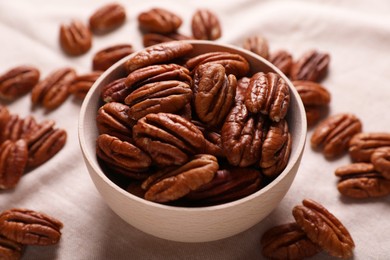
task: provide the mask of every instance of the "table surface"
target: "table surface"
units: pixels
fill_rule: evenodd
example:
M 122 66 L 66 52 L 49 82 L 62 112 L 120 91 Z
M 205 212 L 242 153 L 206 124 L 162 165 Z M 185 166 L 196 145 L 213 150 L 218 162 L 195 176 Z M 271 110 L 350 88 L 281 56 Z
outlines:
M 137 14 L 152 7 L 164 7 L 181 16 L 184 20 L 179 32 L 190 35 L 190 19 L 195 9 L 200 7 L 214 10 L 222 22 L 223 36 L 218 42 L 241 46 L 246 37 L 259 33 L 268 39 L 271 51 L 287 48 L 296 58 L 308 49 L 317 49 L 328 53 L 332 56 L 328 77 L 322 82 L 332 95 L 329 115 L 346 112 L 355 114 L 362 122 L 364 132 L 385 132 L 390 130 L 390 117 L 388 112 L 390 95 L 390 2 L 386 0 L 378 1 L 351 0 L 277 1 L 232 0 L 144 1 L 118 1 L 126 7 L 128 17 L 124 26 L 109 34 L 102 36 L 94 36 L 92 49 L 86 54 L 75 58 L 65 56 L 58 45 L 58 33 L 60 24 L 76 18 L 86 21 L 93 11 L 108 2 L 101 0 L 86 1 L 64 0 L 7 1 L 0 0 L 0 72 L 4 72 L 14 66 L 28 64 L 39 67 L 42 78 L 58 67 L 71 66 L 80 74 L 90 72 L 93 53 L 105 47 L 119 43 L 131 43 L 137 51 L 142 48 L 141 35 L 137 26 Z M 311 198 L 320 202 L 340 219 L 349 230 L 356 244 L 354 259 L 390 259 L 390 220 L 390 197 L 364 200 L 353 200 L 340 196 L 336 188 L 337 180 L 334 174 L 335 169 L 351 162 L 348 155 L 331 161 L 324 158 L 321 153 L 312 150 L 309 141 L 314 129 L 309 129 L 302 162 L 292 187 L 280 204 L 268 217 L 250 229 L 233 237 L 208 243 L 180 243 L 163 240 L 146 234 L 127 224 L 114 214 L 104 202 L 95 188 L 84 164 L 78 142 L 77 127 L 81 102 L 70 98 L 59 108 L 49 113 L 40 108 L 31 109 L 31 98 L 29 94 L 17 100 L 6 104 L 11 112 L 22 117 L 33 115 L 40 122 L 46 119 L 55 119 L 57 127 L 66 129 L 68 136 L 66 146 L 53 158 L 42 166 L 24 175 L 15 190 L 0 191 L 0 211 L 15 207 L 22 207 L 44 212 L 61 220 L 64 224 L 61 241 L 58 245 L 45 247 L 31 246 L 26 249 L 23 259 L 262 259 L 259 241 L 264 231 L 273 226 L 292 221 L 291 209 L 305 198 Z M 325 253 L 321 253 L 311 259 L 333 259 Z

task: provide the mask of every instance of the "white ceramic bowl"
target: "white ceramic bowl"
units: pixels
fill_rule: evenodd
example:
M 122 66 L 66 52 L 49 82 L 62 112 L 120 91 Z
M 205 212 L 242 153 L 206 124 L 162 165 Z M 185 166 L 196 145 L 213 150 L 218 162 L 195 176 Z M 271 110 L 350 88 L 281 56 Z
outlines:
M 259 71 L 279 73 L 289 85 L 291 96 L 291 101 L 287 118 L 292 138 L 292 151 L 287 167 L 275 180 L 257 192 L 246 197 L 232 202 L 214 206 L 192 208 L 169 206 L 148 201 L 133 195 L 119 187 L 104 174 L 97 161 L 95 150 L 95 143 L 98 133 L 95 120 L 100 103 L 99 101 L 101 88 L 121 75 L 124 71 L 124 65 L 127 58 L 122 59 L 103 73 L 95 83 L 83 102 L 79 119 L 79 140 L 84 159 L 91 178 L 102 197 L 112 210 L 125 221 L 138 229 L 154 236 L 170 240 L 184 242 L 203 242 L 221 239 L 237 234 L 248 229 L 262 220 L 276 207 L 283 198 L 290 187 L 298 170 L 304 148 L 307 128 L 304 108 L 299 95 L 291 83 L 277 68 L 261 57 L 243 49 L 228 45 L 220 44 L 208 41 L 188 41 L 194 45 L 193 55 L 206 52 L 217 51 L 227 51 L 240 54 L 248 60 L 251 66 L 252 73 Z

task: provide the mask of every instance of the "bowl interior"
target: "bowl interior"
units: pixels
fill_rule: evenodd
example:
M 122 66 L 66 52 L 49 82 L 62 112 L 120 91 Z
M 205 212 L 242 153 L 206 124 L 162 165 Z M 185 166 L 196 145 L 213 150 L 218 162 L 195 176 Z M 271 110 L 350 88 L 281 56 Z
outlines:
M 95 152 L 96 148 L 95 144 L 98 133 L 96 125 L 96 117 L 98 109 L 102 104 L 100 100 L 100 92 L 103 86 L 122 76 L 126 73 L 124 65 L 128 57 L 119 61 L 100 76 L 86 96 L 82 105 L 79 121 L 79 139 L 81 148 L 87 168 L 95 185 L 107 204 L 123 219 L 130 224 L 143 231 L 161 238 L 185 242 L 204 242 L 224 238 L 236 234 L 249 228 L 260 221 L 274 209 L 287 192 L 293 180 L 298 169 L 304 147 L 306 135 L 306 118 L 304 109 L 298 93 L 286 76 L 281 73 L 276 67 L 261 57 L 246 50 L 229 45 L 219 44 L 208 41 L 189 41 L 194 47 L 192 56 L 207 52 L 218 51 L 226 51 L 239 54 L 246 58 L 251 66 L 251 73 L 253 74 L 259 71 L 268 72 L 275 72 L 281 75 L 289 86 L 291 95 L 290 107 L 287 115 L 292 141 L 292 149 L 289 161 L 285 169 L 278 177 L 265 187 L 253 194 L 239 200 L 214 206 L 189 208 L 164 205 L 144 200 L 127 192 L 118 186 L 105 175 L 98 163 Z M 155 225 L 157 219 L 160 225 Z

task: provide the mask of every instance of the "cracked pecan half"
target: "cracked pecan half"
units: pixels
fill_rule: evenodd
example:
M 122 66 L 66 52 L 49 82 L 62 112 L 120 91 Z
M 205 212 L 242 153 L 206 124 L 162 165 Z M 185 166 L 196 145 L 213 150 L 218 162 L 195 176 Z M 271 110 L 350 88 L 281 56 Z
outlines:
M 276 226 L 271 228 L 264 233 L 261 239 L 262 251 L 263 256 L 269 259 L 292 260 L 302 259 L 311 257 L 315 255 L 321 251 L 321 249 L 309 239 L 305 233 L 299 226 L 294 222 Z
M 182 19 L 177 15 L 165 9 L 161 8 L 153 8 L 145 12 L 141 12 L 138 16 L 138 20 L 139 26 L 142 31 L 158 33 L 166 34 L 175 32 L 180 27 L 182 23 Z
M 362 131 L 362 123 L 355 115 L 346 113 L 341 113 L 329 117 L 324 120 L 318 124 L 313 133 L 310 141 L 311 145 L 314 149 L 318 149 L 322 148 L 322 152 L 326 158 L 334 158 L 341 155 L 345 153 L 348 149 L 349 142 L 354 135 Z
M 247 91 L 246 90 L 245 104 L 250 112 L 255 113 L 261 113 L 269 116 L 271 120 L 277 122 L 284 118 L 287 113 L 290 101 L 290 94 L 288 86 L 284 80 L 277 74 L 272 72 L 268 73 L 258 72 L 251 77 Z
M 61 237 L 61 231 L 63 224 L 58 220 L 46 214 L 26 209 L 18 209 L 14 208 L 3 212 L 0 215 L 0 234 L 9 239 L 25 245 L 50 245 L 58 243 Z
M 390 180 L 384 178 L 381 173 L 377 172 L 373 164 L 371 163 L 354 163 L 344 166 L 342 166 L 336 169 L 335 174 L 336 176 L 340 177 L 337 187 L 339 192 L 344 195 L 352 198 L 361 199 L 372 197 L 381 197 L 386 196 L 390 194 Z
M 269 47 L 268 42 L 266 38 L 260 35 L 255 35 L 253 36 L 248 37 L 244 40 L 243 47 L 243 48 L 248 50 L 266 59 L 270 58 L 269 57 Z
M 372 154 L 377 148 L 383 147 L 390 146 L 390 133 L 380 132 L 361 132 L 363 133 L 358 133 L 353 136 L 349 142 L 349 147 L 348 149 L 349 155 L 354 162 L 370 162 Z
M 328 70 L 328 66 L 330 62 L 330 58 L 329 54 L 320 52 L 315 50 L 309 50 L 302 55 L 297 61 L 293 63 L 290 72 L 290 76 L 292 80 L 306 80 L 319 82 L 321 80 L 326 76 Z
M 8 140 L 4 142 L 0 145 L 0 189 L 9 189 L 13 188 L 17 185 L 25 170 L 27 163 L 28 155 L 27 144 L 25 140 L 19 138 L 16 142 Z
M 194 92 L 194 103 L 195 111 L 200 120 L 204 123 L 211 126 L 219 126 L 224 121 L 226 116 L 229 112 L 234 102 L 236 92 L 237 82 L 236 78 L 233 74 L 228 75 L 225 73 L 225 69 L 222 65 L 214 63 L 205 63 L 207 64 L 200 65 L 195 72 L 194 79 L 194 84 L 193 88 Z
M 159 166 L 180 165 L 185 163 L 189 160 L 191 155 L 202 153 L 205 148 L 205 139 L 202 133 L 194 124 L 178 115 L 167 113 L 159 113 L 157 114 L 149 114 L 138 120 L 137 124 L 133 127 L 133 139 L 136 145 L 149 154 L 154 162 Z
M 142 188 L 146 190 L 145 199 L 157 202 L 167 202 L 176 200 L 186 195 L 190 192 L 198 189 L 203 185 L 209 183 L 213 178 L 219 167 L 217 160 L 214 156 L 205 154 L 194 155 L 192 159 L 185 164 L 178 167 L 168 167 L 152 175 L 142 183 Z
M 7 260 L 17 260 L 21 259 L 22 253 L 24 249 L 25 246 L 21 244 L 14 241 L 10 240 L 5 237 L 1 235 L 0 236 L 0 259 Z
M 99 8 L 90 16 L 89 21 L 89 27 L 93 33 L 98 34 L 102 34 L 107 33 L 114 30 L 119 27 L 125 22 L 126 18 L 126 13 L 125 8 L 121 4 L 115 3 L 109 3 Z
M 382 176 L 389 180 L 390 180 L 390 146 L 386 146 L 388 147 L 383 147 L 376 149 L 373 153 L 371 157 L 371 161 L 373 164 L 376 170 L 381 173 Z
M 215 13 L 207 9 L 199 9 L 195 11 L 192 17 L 191 24 L 192 34 L 195 39 L 204 40 L 215 40 L 221 37 L 222 33 L 221 25 L 217 16 Z
M 83 100 L 92 86 L 102 73 L 102 71 L 95 71 L 82 75 L 77 76 L 70 85 L 69 88 L 69 93 L 73 95 L 75 97 L 79 99 Z
M 32 66 L 22 65 L 11 69 L 0 76 L 0 98 L 7 100 L 14 100 L 22 96 L 31 91 L 33 87 L 37 84 L 39 80 L 40 74 L 39 70 Z
M 288 124 L 286 120 L 282 120 L 280 121 L 271 123 L 264 140 L 261 149 L 261 159 L 259 164 L 262 170 L 263 174 L 269 177 L 276 177 L 283 171 L 286 166 L 288 162 L 291 151 L 292 139 L 289 131 Z
M 278 68 L 281 72 L 287 76 L 289 76 L 292 64 L 293 64 L 293 60 L 292 56 L 288 51 L 284 50 L 277 50 L 279 51 L 272 52 L 269 57 L 269 61 Z
M 131 44 L 117 44 L 105 48 L 95 53 L 92 59 L 92 69 L 95 71 L 105 71 L 115 63 L 121 59 L 129 55 L 134 52 L 134 50 Z
M 298 205 L 293 208 L 292 213 L 297 223 L 311 240 L 329 254 L 333 256 L 346 259 L 352 257 L 355 244 L 349 232 L 339 219 L 337 218 L 323 206 L 317 202 L 309 199 L 305 199 L 302 201 L 303 205 Z
M 161 112 L 170 113 L 177 113 L 184 109 L 184 107 L 192 100 L 192 91 L 190 86 L 184 82 L 173 80 L 168 80 L 166 81 L 162 81 L 150 83 L 142 86 L 134 91 L 126 97 L 125 102 L 129 107 L 128 114 L 131 119 L 137 120 L 151 113 L 157 113 Z

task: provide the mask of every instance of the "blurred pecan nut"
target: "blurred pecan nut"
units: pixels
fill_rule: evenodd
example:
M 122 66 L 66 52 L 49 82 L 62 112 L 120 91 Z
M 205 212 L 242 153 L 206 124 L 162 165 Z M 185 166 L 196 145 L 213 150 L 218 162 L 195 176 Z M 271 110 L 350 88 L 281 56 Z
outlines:
M 89 73 L 82 75 L 77 76 L 74 80 L 69 87 L 69 93 L 73 95 L 75 97 L 79 99 L 84 99 L 90 89 L 94 83 L 99 77 L 102 73 L 101 71 L 94 71 Z
M 1 143 L 6 140 L 16 141 L 20 139 L 24 139 L 29 133 L 34 131 L 38 128 L 38 124 L 33 116 L 30 115 L 25 118 L 21 118 L 17 115 L 15 114 L 11 114 L 13 115 L 10 115 L 7 122 L 3 128 L 2 133 L 0 137 L 0 143 Z
M 191 37 L 181 34 L 177 32 L 173 32 L 173 33 L 166 34 L 156 33 L 147 33 L 143 34 L 143 45 L 144 47 L 148 47 L 154 45 L 166 42 L 174 41 L 187 40 L 191 39 Z
M 243 44 L 243 48 L 248 50 L 266 59 L 268 59 L 269 55 L 269 47 L 268 42 L 265 37 L 264 37 L 260 35 L 254 35 L 256 36 L 251 36 L 246 38 Z
M 321 118 L 325 112 L 322 107 L 318 106 L 304 106 L 307 123 L 308 126 L 313 126 L 321 120 Z
M 290 101 L 290 94 L 288 86 L 284 80 L 280 76 L 275 73 L 270 72 L 268 73 L 258 72 L 251 77 L 248 88 L 246 92 L 245 104 L 250 112 L 255 113 L 261 113 L 269 116 L 271 120 L 277 122 L 284 118 L 287 113 Z
M 215 40 L 221 37 L 222 33 L 221 25 L 217 16 L 215 13 L 207 9 L 199 9 L 195 11 L 192 17 L 191 24 L 192 34 L 195 39 L 204 40 Z
M 9 189 L 13 188 L 17 185 L 25 170 L 27 163 L 28 153 L 26 141 L 22 139 L 20 139 L 14 142 L 9 140 L 3 142 L 0 146 L 0 189 Z
M 32 89 L 31 98 L 33 105 L 43 105 L 45 108 L 50 110 L 58 107 L 68 98 L 69 94 L 69 87 L 76 77 L 76 73 L 74 69 L 70 68 L 62 68 L 54 71 L 41 81 Z
M 190 192 L 196 190 L 200 187 L 210 182 L 213 178 L 219 167 L 217 160 L 214 156 L 205 154 L 199 154 L 194 156 L 194 158 L 185 164 L 175 168 L 167 168 L 152 175 L 142 183 L 142 188 L 146 190 L 145 199 L 157 202 L 167 202 L 176 200 L 186 195 Z
M 375 169 L 379 172 L 380 172 L 383 177 L 389 180 L 390 180 L 390 146 L 386 147 L 383 147 L 376 149 L 373 153 L 371 157 L 371 161 L 373 164 Z
M 384 178 L 380 173 L 376 171 L 373 164 L 369 163 L 354 163 L 344 166 L 342 166 L 336 169 L 335 174 L 336 176 L 340 177 L 337 187 L 339 192 L 344 195 L 353 198 L 362 199 L 372 197 L 381 197 L 386 196 L 390 194 L 390 180 Z
M 266 121 L 264 116 L 260 115 L 250 114 L 244 103 L 237 103 L 231 110 L 223 124 L 221 134 L 223 150 L 230 164 L 234 166 L 247 167 L 258 163 L 260 159 L 261 153 L 262 142 L 266 133 Z
M 344 225 L 331 213 L 323 206 L 317 202 L 309 199 L 306 199 L 302 201 L 303 205 L 298 205 L 293 208 L 292 213 L 297 223 L 306 234 L 309 239 L 328 253 L 333 256 L 346 259 L 352 257 L 355 244 L 350 234 Z
M 25 65 L 21 65 L 11 69 L 0 76 L 0 98 L 8 100 L 14 100 L 23 95 L 29 92 L 39 81 L 40 73 L 38 69 L 34 67 Z
M 126 14 L 125 9 L 121 4 L 115 3 L 110 3 L 103 6 L 98 9 L 90 16 L 89 21 L 89 27 L 91 31 L 97 34 L 101 34 L 109 32 L 119 27 L 125 22 L 126 18 Z
M 58 220 L 46 214 L 26 209 L 11 209 L 0 213 L 0 234 L 9 239 L 25 245 L 50 245 L 58 243 L 61 237 L 61 231 L 63 224 Z
M 329 104 L 331 99 L 331 96 L 327 89 L 318 83 L 311 81 L 297 80 L 299 81 L 292 81 L 293 84 L 301 98 L 304 105 L 307 106 L 324 106 Z
M 348 144 L 351 139 L 355 134 L 359 133 L 362 129 L 362 125 L 360 120 L 353 114 L 341 113 L 329 117 L 323 121 L 315 128 L 311 138 L 311 146 L 315 149 L 322 148 L 322 151 L 326 158 L 334 158 L 343 154 L 348 150 Z
M 24 245 L 8 239 L 0 234 L 0 259 L 7 260 L 17 260 L 21 259 L 22 253 L 24 249 Z
M 86 53 L 90 49 L 92 45 L 92 36 L 89 28 L 82 22 L 78 20 L 74 20 L 67 24 L 62 24 L 60 28 L 59 38 L 60 44 L 64 52 L 69 55 L 76 56 Z
M 227 52 L 211 52 L 207 53 L 204 53 L 191 58 L 185 63 L 185 67 L 186 67 L 192 72 L 196 71 L 197 67 L 198 67 L 202 64 L 211 63 L 215 63 L 220 64 L 225 67 L 225 73 L 228 75 L 232 74 L 239 78 L 245 76 L 249 72 L 250 66 L 247 60 L 243 57 L 241 55 Z
M 330 61 L 330 57 L 329 54 L 320 52 L 315 50 L 309 50 L 302 55 L 297 61 L 293 63 L 292 68 L 291 66 L 290 76 L 292 80 L 304 80 L 315 81 L 317 82 L 324 78 L 328 70 L 328 66 Z
M 289 76 L 292 64 L 293 64 L 293 60 L 292 56 L 288 51 L 284 50 L 279 50 L 270 54 L 269 59 L 269 61 L 279 69 L 284 75 Z
M 1 136 L 3 135 L 5 126 L 6 126 L 10 119 L 11 115 L 7 107 L 0 104 L 0 133 L 3 133 L 1 134 L 0 139 L 0 144 L 2 143 L 2 139 L 3 139 Z
M 193 50 L 193 46 L 191 44 L 184 41 L 170 41 L 148 47 L 138 52 L 130 57 L 126 62 L 125 66 L 128 72 L 129 73 L 137 69 L 148 66 L 156 64 L 168 63 L 173 60 L 184 56 L 188 54 Z
M 263 235 L 261 239 L 262 251 L 263 256 L 269 259 L 292 260 L 308 258 L 314 256 L 322 250 L 309 239 L 305 233 L 294 221 L 293 223 L 283 224 L 272 228 L 266 231 Z
M 196 190 L 190 192 L 185 198 L 197 203 L 208 204 L 224 203 L 242 198 L 251 194 L 259 190 L 262 184 L 262 177 L 259 170 L 248 168 L 232 167 L 227 169 L 219 169 L 212 180 L 208 183 L 203 185 Z
M 177 15 L 165 9 L 161 8 L 153 8 L 145 12 L 140 13 L 138 16 L 139 27 L 144 31 L 148 32 L 161 33 L 165 34 L 174 32 L 180 27 L 182 23 L 182 19 Z
M 261 149 L 261 156 L 260 165 L 263 174 L 269 177 L 276 177 L 283 171 L 287 164 L 290 156 L 291 151 L 292 139 L 289 130 L 287 120 L 283 120 L 276 123 L 276 122 L 271 123 L 264 140 Z
M 119 171 L 116 171 L 129 177 L 137 179 L 143 179 L 145 175 L 142 173 L 148 170 L 152 162 L 150 157 L 136 146 L 131 143 L 126 141 L 122 141 L 116 137 L 105 134 L 100 134 L 97 139 L 97 156 L 103 161 L 111 167 Z
M 121 59 L 125 57 L 134 52 L 132 45 L 128 44 L 118 44 L 103 49 L 99 51 L 93 56 L 92 63 L 92 69 L 96 71 L 105 71 L 115 63 Z
M 372 154 L 377 148 L 383 147 L 390 146 L 390 133 L 380 132 L 361 132 L 363 133 L 358 133 L 354 135 L 351 139 L 349 143 L 349 147 L 348 149 L 349 155 L 354 162 L 370 162 Z
M 170 113 L 176 113 L 180 111 L 189 103 L 192 98 L 192 90 L 188 84 L 180 81 L 172 80 L 163 81 L 146 84 L 132 92 L 131 94 L 126 97 L 125 102 L 129 107 L 128 113 L 130 118 L 134 120 L 137 120 L 151 113 L 157 113 L 161 112 Z
M 225 69 L 221 64 L 207 63 L 198 67 L 194 76 L 194 101 L 195 111 L 200 120 L 204 123 L 211 126 L 217 126 L 221 124 L 230 110 L 234 102 L 236 92 L 237 82 L 236 78 L 233 74 L 228 75 L 225 73 Z
M 127 105 L 121 103 L 115 102 L 109 102 L 100 107 L 96 118 L 99 134 L 106 134 L 117 137 L 123 141 L 130 141 L 132 138 L 132 128 L 136 122 L 130 118 L 128 114 L 129 108 Z
M 30 168 L 38 167 L 50 159 L 60 151 L 64 146 L 66 142 L 67 136 L 66 131 L 62 129 L 54 128 L 55 122 L 51 120 L 46 120 L 39 125 L 37 129 L 25 137 L 28 145 L 28 161 L 27 166 Z
M 189 160 L 191 155 L 202 153 L 205 148 L 205 140 L 202 133 L 194 124 L 178 115 L 167 113 L 159 113 L 157 114 L 149 114 L 138 120 L 137 124 L 133 127 L 133 137 L 135 144 L 150 155 L 153 161 L 159 166 L 180 165 L 185 163 Z

